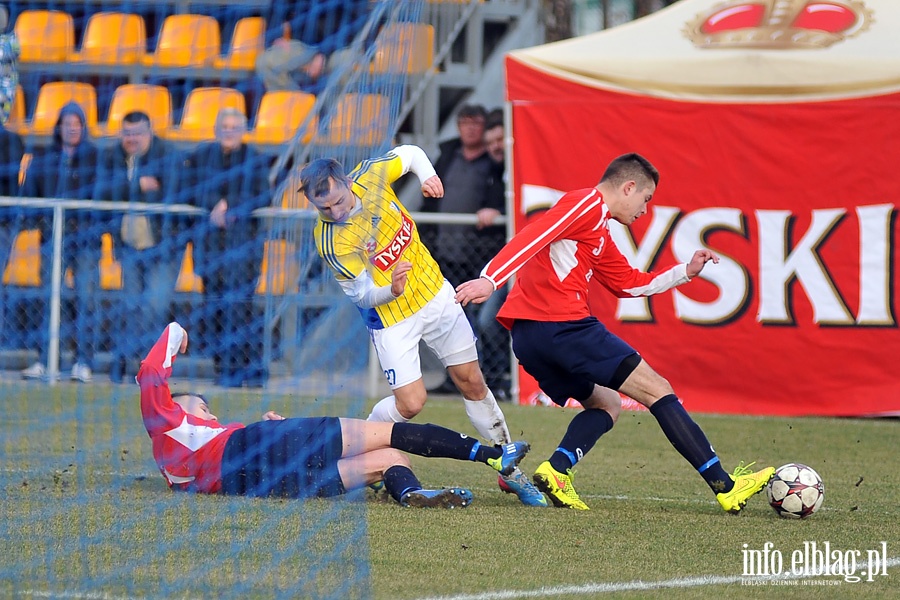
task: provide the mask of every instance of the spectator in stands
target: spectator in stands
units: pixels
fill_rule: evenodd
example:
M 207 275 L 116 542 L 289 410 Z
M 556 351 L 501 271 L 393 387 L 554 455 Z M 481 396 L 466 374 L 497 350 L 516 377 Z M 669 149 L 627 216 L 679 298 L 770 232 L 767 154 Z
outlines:
M 435 164 L 435 170 L 442 181 L 447 182 L 443 199 L 423 198 L 422 208 L 424 212 L 459 213 L 478 215 L 478 222 L 475 226 L 469 225 L 440 224 L 433 228 L 433 236 L 427 243 L 446 277 L 453 286 L 478 276 L 483 265 L 505 243 L 504 227 L 491 225 L 504 207 L 503 197 L 497 198 L 488 195 L 494 165 L 487 153 L 484 139 L 486 111 L 482 105 L 468 104 L 461 107 L 457 116 L 458 137 L 440 144 L 440 155 Z M 429 393 L 458 393 L 450 378 L 446 378 L 438 387 L 428 389 Z M 474 327 L 477 326 L 477 312 L 469 308 L 467 314 Z M 492 390 L 497 382 L 487 381 Z M 481 332 L 476 329 L 475 333 L 480 336 Z
M 184 248 L 185 218 L 168 212 L 142 212 L 139 209 L 115 216 L 110 223 L 117 257 L 122 266 L 122 291 L 115 302 L 118 314 L 114 322 L 130 324 L 129 331 L 112 331 L 113 359 L 110 369 L 110 380 L 120 383 L 126 373 L 134 373 L 129 362 L 138 360 L 141 349 L 150 345 L 156 332 L 147 330 L 141 323 L 166 322 L 173 296 Z M 180 155 L 171 145 L 154 135 L 148 114 L 134 110 L 123 117 L 119 142 L 101 153 L 94 196 L 98 200 L 172 204 L 174 200 L 182 164 Z M 142 316 L 138 323 L 132 317 L 138 314 Z
M 257 57 L 256 72 L 263 82 L 266 91 L 295 90 L 317 93 L 323 89 L 325 80 L 329 75 L 338 71 L 349 62 L 350 52 L 346 49 L 338 50 L 328 56 L 318 48 L 285 35 L 275 40 L 270 47 Z
M 489 384 L 499 399 L 503 395 L 509 398 L 510 386 L 511 342 L 509 332 L 495 318 L 507 295 L 507 287 L 502 287 L 485 302 L 477 313 L 475 328 L 479 335 L 482 369 Z M 487 114 L 484 136 L 486 151 L 491 160 L 491 169 L 487 192 L 488 198 L 483 209 L 478 211 L 479 225 L 484 228 L 491 227 L 497 217 L 506 213 L 505 134 L 504 121 L 502 109 L 494 109 Z M 506 236 L 505 231 L 501 237 L 499 233 L 491 237 L 490 242 L 495 245 L 490 250 L 491 257 L 501 249 Z
M 91 200 L 96 177 L 98 152 L 88 139 L 85 114 L 77 103 L 71 101 L 61 109 L 54 131 L 51 145 L 36 152 L 27 170 L 22 192 L 24 196 L 55 199 Z M 100 328 L 97 319 L 97 293 L 99 289 L 99 265 L 104 214 L 89 210 L 67 210 L 65 214 L 62 263 L 64 271 L 67 267 L 72 269 L 75 287 L 75 324 L 73 336 L 75 343 L 75 360 L 70 373 L 71 379 L 82 382 L 91 382 L 95 347 Z M 49 299 L 52 259 L 52 215 L 43 210 L 40 215 L 26 219 L 22 225 L 24 229 L 38 228 L 41 234 L 41 284 L 44 298 Z M 37 332 L 39 341 L 39 360 L 23 371 L 22 376 L 27 379 L 42 379 L 46 373 L 49 301 L 43 310 L 29 311 L 35 319 L 33 330 Z
M 19 187 L 18 176 L 23 154 L 23 144 L 21 138 L 16 134 L 0 126 L 0 197 L 14 197 L 19 195 Z M 17 231 L 16 222 L 16 209 L 12 207 L 0 206 L 0 345 L 4 343 L 3 332 L 7 325 L 8 291 L 2 280 L 2 275 L 6 267 L 14 239 Z
M 217 383 L 226 387 L 261 386 L 266 382 L 267 374 L 262 355 L 263 318 L 254 307 L 254 295 L 264 248 L 263 230 L 259 219 L 250 215 L 253 210 L 269 205 L 271 196 L 267 178 L 268 159 L 241 141 L 247 129 L 247 119 L 240 110 L 224 109 L 218 113 L 215 128 L 215 141 L 201 144 L 188 160 L 197 205 L 210 211 L 209 221 L 197 227 L 193 237 L 195 244 L 195 271 L 203 277 L 205 297 L 203 318 L 214 359 Z
M 16 89 L 18 82 L 17 60 L 20 52 L 20 46 L 14 32 L 6 32 L 9 14 L 5 5 L 0 5 L 0 123 L 4 124 L 8 121 L 15 98 Z

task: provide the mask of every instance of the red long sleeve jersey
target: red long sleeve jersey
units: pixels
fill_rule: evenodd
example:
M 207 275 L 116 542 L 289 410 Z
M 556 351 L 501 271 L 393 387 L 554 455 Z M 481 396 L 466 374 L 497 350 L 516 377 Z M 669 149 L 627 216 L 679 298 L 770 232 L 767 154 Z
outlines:
M 144 424 L 152 442 L 152 453 L 161 472 L 169 485 L 186 485 L 197 492 L 216 493 L 221 489 L 221 463 L 226 442 L 234 431 L 244 427 L 240 422 L 224 425 L 215 420 L 207 420 L 185 413 L 181 406 L 173 401 L 168 382 L 174 360 L 185 334 L 183 328 L 178 323 L 170 323 L 143 362 L 137 378 L 141 391 L 141 410 Z
M 656 294 L 688 281 L 685 264 L 674 265 L 663 271 L 646 273 L 632 267 L 613 242 L 608 228 L 609 210 L 596 187 L 570 191 L 544 214 L 513 237 L 480 273 L 499 287 L 518 271 L 516 281 L 497 317 L 506 328 L 511 328 L 515 319 L 551 322 L 578 320 L 589 316 L 588 285 L 593 277 L 617 297 L 632 297 Z

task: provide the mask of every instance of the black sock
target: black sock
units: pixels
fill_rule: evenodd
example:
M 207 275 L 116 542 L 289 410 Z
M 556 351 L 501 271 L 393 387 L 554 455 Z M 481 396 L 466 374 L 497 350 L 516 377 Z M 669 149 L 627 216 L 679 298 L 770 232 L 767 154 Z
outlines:
M 431 424 L 395 423 L 392 430 L 391 441 L 391 447 L 402 451 L 421 456 L 448 458 L 460 460 L 477 460 L 473 454 L 476 444 L 480 445 L 477 439 L 467 436 L 443 427 Z
M 660 399 L 651 406 L 649 410 L 657 420 L 664 433 L 675 448 L 700 474 L 715 493 L 731 491 L 734 482 L 723 468 L 716 454 L 702 430 L 692 419 L 673 393 Z
M 389 468 L 384 472 L 383 477 L 385 488 L 398 503 L 406 492 L 423 489 L 419 481 L 413 472 L 408 467 L 396 465 Z
M 614 424 L 611 416 L 605 410 L 597 409 L 585 409 L 573 418 L 558 448 L 549 459 L 551 466 L 560 473 L 564 473 L 573 466 L 591 450 L 600 437 L 611 429 Z

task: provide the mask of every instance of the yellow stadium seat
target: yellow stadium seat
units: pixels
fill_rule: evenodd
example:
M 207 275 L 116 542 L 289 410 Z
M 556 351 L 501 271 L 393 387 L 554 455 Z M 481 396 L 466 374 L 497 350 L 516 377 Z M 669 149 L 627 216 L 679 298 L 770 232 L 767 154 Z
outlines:
M 163 135 L 167 129 L 172 126 L 172 102 L 170 93 L 166 87 L 148 84 L 123 84 L 116 89 L 111 100 L 107 121 L 100 124 L 90 132 L 94 137 L 105 137 L 117 135 L 121 128 L 122 117 L 130 112 L 139 110 L 147 114 L 150 118 L 153 131 L 158 135 Z
M 25 10 L 18 16 L 14 27 L 14 31 L 21 46 L 20 61 L 25 62 L 65 62 L 73 51 L 74 45 L 74 22 L 72 16 L 65 12 L 49 10 Z
M 295 175 L 291 175 L 283 189 L 281 204 L 281 208 L 286 209 L 304 209 L 309 208 L 309 202 L 305 194 L 297 189 L 300 185 L 299 172 Z
M 189 14 L 177 14 L 166 17 L 162 26 L 154 53 L 146 55 L 141 59 L 141 63 L 149 67 L 187 67 L 210 66 L 221 53 L 220 29 L 217 20 L 212 16 Z
M 105 232 L 101 237 L 101 257 L 99 262 L 100 274 L 100 287 L 104 290 L 120 290 L 122 287 L 122 266 L 114 257 L 112 236 Z
M 146 52 L 146 36 L 144 20 L 140 15 L 115 12 L 102 12 L 91 15 L 84 32 L 81 51 L 70 56 L 70 61 L 97 64 L 118 64 L 125 65 L 138 63 Z
M 24 184 L 26 177 L 28 168 L 33 158 L 33 154 L 29 152 L 25 152 L 22 157 L 20 164 L 18 175 L 18 183 L 20 187 Z
M 26 123 L 26 110 L 24 92 L 21 85 L 17 85 L 10 115 L 7 122 L 4 127 L 8 130 L 17 133 L 25 131 Z
M 193 248 L 193 243 L 188 241 L 183 257 L 176 285 L 176 291 L 181 292 L 190 292 L 203 293 L 203 279 L 194 272 Z
M 403 22 L 405 23 L 393 23 L 384 27 L 376 39 L 372 69 L 373 73 L 395 73 L 422 74 L 432 67 L 434 56 L 434 27 L 429 24 Z
M 13 242 L 7 265 L 3 273 L 2 281 L 4 285 L 27 287 L 37 287 L 41 284 L 40 271 L 41 264 L 40 249 L 40 232 L 35 230 L 20 231 Z
M 352 93 L 344 95 L 332 110 L 326 131 L 321 131 L 316 142 L 328 145 L 352 144 L 362 146 L 376 145 L 387 135 L 389 122 L 389 110 L 390 102 L 388 98 L 379 94 L 363 94 Z
M 214 131 L 215 121 L 219 111 L 224 108 L 234 108 L 246 114 L 246 102 L 243 94 L 236 89 L 220 87 L 203 87 L 192 90 L 186 98 L 179 126 L 171 128 L 162 133 L 162 137 L 170 140 L 196 142 L 214 139 Z
M 79 104 L 85 113 L 87 129 L 96 128 L 97 124 L 97 97 L 95 87 L 89 83 L 75 82 L 49 82 L 41 86 L 32 119 L 19 129 L 19 134 L 44 135 L 51 135 L 55 126 L 61 108 L 66 104 L 73 101 Z
M 299 91 L 272 91 L 264 94 L 260 102 L 253 129 L 246 134 L 244 138 L 245 143 L 260 144 L 281 144 L 291 140 L 312 109 L 315 103 L 315 95 Z M 312 121 L 302 141 L 307 144 L 312 138 L 316 123 Z
M 217 68 L 244 69 L 254 69 L 257 56 L 264 50 L 265 19 L 261 17 L 243 17 L 236 23 L 229 48 L 228 53 L 215 59 L 213 65 Z
M 294 243 L 284 240 L 267 240 L 265 244 L 264 253 L 256 293 L 262 295 L 268 293 L 275 295 L 281 295 L 298 292 L 299 264 Z

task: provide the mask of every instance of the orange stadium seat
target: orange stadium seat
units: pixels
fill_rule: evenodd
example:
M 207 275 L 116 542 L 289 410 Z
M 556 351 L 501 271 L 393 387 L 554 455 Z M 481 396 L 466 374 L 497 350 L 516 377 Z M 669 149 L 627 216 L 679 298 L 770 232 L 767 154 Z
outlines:
M 179 126 L 171 128 L 162 133 L 162 137 L 170 140 L 194 142 L 210 140 L 214 139 L 214 129 L 215 121 L 219 111 L 223 108 L 235 108 L 246 114 L 246 102 L 243 94 L 236 89 L 220 87 L 200 87 L 191 91 L 186 98 Z
M 176 292 L 189 292 L 202 293 L 204 289 L 203 286 L 203 281 L 201 277 L 195 273 L 194 269 L 193 250 L 193 243 L 188 241 L 183 257 L 176 285 Z
M 19 133 L 24 131 L 26 126 L 26 110 L 24 92 L 21 85 L 17 85 L 10 115 L 6 124 L 5 128 L 12 132 Z
M 141 61 L 147 67 L 167 67 L 210 66 L 220 54 L 221 50 L 220 28 L 217 20 L 212 16 L 189 14 L 178 14 L 165 17 L 158 39 L 155 52 L 144 56 Z
M 326 132 L 322 131 L 317 138 L 317 142 L 328 145 L 354 144 L 361 146 L 374 145 L 380 142 L 387 133 L 389 122 L 389 99 L 379 94 L 363 94 L 349 93 L 342 97 L 338 102 L 331 113 Z
M 260 102 L 253 127 L 245 136 L 244 141 L 251 144 L 281 144 L 291 140 L 312 109 L 315 103 L 315 95 L 300 91 L 271 91 L 264 94 Z M 316 123 L 313 120 L 302 141 L 307 144 L 312 138 Z
M 266 240 L 256 293 L 262 295 L 268 293 L 275 295 L 283 295 L 287 293 L 297 293 L 299 289 L 298 281 L 299 277 L 299 264 L 295 244 L 285 240 Z
M 13 243 L 6 267 L 3 273 L 2 281 L 4 285 L 27 287 L 36 287 L 40 285 L 40 232 L 36 230 L 27 230 L 19 232 Z
M 146 36 L 144 20 L 140 15 L 115 12 L 100 12 L 91 16 L 85 28 L 80 52 L 70 55 L 70 61 L 97 64 L 137 64 L 146 52 Z
M 123 84 L 116 89 L 112 97 L 108 113 L 107 121 L 99 125 L 90 132 L 96 137 L 107 137 L 117 135 L 121 128 L 122 117 L 130 112 L 139 110 L 149 115 L 154 133 L 162 136 L 172 125 L 172 100 L 168 89 L 162 86 L 147 84 Z
M 49 82 L 41 86 L 32 119 L 19 129 L 19 133 L 25 135 L 35 135 L 40 136 L 51 135 L 55 126 L 61 108 L 71 101 L 78 102 L 85 114 L 87 127 L 89 130 L 97 127 L 97 95 L 94 86 L 88 83 L 76 82 Z
M 305 209 L 309 207 L 309 203 L 307 198 L 303 192 L 297 191 L 300 186 L 299 169 L 294 169 L 283 187 L 281 202 L 281 208 L 286 209 Z
M 101 257 L 99 262 L 100 274 L 100 287 L 104 290 L 118 290 L 122 288 L 122 264 L 115 260 L 113 248 L 113 241 L 112 237 L 108 232 L 101 235 Z
M 229 48 L 228 53 L 215 59 L 213 65 L 217 68 L 244 69 L 254 69 L 257 56 L 264 50 L 265 19 L 261 17 L 243 17 L 236 23 Z
M 25 62 L 65 62 L 73 51 L 74 45 L 74 22 L 72 16 L 65 12 L 49 10 L 25 10 L 18 16 L 14 27 L 14 31 L 21 46 L 20 61 Z
M 420 74 L 431 68 L 434 58 L 434 27 L 429 24 L 402 22 L 404 23 L 393 23 L 384 27 L 376 39 L 372 69 L 373 73 L 397 73 Z

